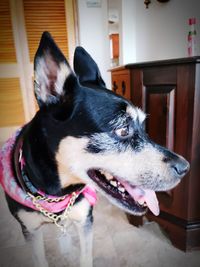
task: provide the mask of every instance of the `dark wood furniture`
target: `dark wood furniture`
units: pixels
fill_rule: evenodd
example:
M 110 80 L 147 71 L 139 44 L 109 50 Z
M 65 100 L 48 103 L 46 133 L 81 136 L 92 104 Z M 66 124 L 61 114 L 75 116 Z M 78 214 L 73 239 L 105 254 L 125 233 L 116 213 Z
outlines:
M 126 97 L 133 102 L 133 104 L 140 107 L 148 114 L 146 122 L 146 129 L 151 138 L 158 143 L 184 156 L 191 164 L 190 172 L 175 189 L 169 192 L 158 194 L 161 210 L 160 216 L 156 217 L 149 212 L 147 216 L 149 219 L 157 222 L 167 231 L 172 242 L 175 246 L 185 251 L 200 248 L 200 57 L 195 57 L 191 58 L 187 58 L 149 62 L 144 63 L 130 64 L 117 68 L 111 70 L 112 74 L 112 86 L 114 91 Z M 142 224 L 142 218 L 132 216 L 128 216 L 130 222 L 135 225 Z

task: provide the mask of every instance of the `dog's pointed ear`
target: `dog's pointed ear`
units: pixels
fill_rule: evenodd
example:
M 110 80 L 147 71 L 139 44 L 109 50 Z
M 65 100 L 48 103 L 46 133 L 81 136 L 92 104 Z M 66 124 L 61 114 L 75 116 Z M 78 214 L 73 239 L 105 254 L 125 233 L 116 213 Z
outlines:
M 91 56 L 87 53 L 85 49 L 79 46 L 80 47 L 76 47 L 74 55 L 74 70 L 76 74 L 79 79 L 80 84 L 86 85 L 88 84 L 92 84 L 105 87 L 105 83 L 102 78 L 100 72 L 100 71 L 96 63 Z
M 34 89 L 36 98 L 40 107 L 49 105 L 50 104 L 59 102 L 62 98 L 65 93 L 64 89 L 64 85 L 69 76 L 74 75 L 72 70 L 69 65 L 65 57 L 56 44 L 51 36 L 48 32 L 43 32 L 38 49 L 35 56 L 34 63 Z

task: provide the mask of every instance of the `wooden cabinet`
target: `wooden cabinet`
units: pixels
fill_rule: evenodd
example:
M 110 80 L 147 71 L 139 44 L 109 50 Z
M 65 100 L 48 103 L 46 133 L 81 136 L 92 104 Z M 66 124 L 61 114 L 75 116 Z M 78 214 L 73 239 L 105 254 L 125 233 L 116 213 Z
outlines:
M 156 217 L 149 212 L 147 216 L 151 220 L 157 221 L 168 233 L 171 240 L 175 246 L 183 250 L 188 250 L 200 248 L 200 151 L 200 57 L 195 57 L 191 58 L 186 58 L 136 64 L 130 64 L 117 69 L 112 69 L 112 81 L 114 90 L 114 82 L 120 80 L 121 72 L 125 73 L 129 73 L 129 78 L 130 92 L 125 95 L 129 96 L 134 105 L 141 107 L 148 115 L 146 122 L 146 130 L 151 138 L 156 142 L 184 156 L 191 163 L 191 168 L 189 173 L 175 189 L 169 192 L 158 194 L 161 210 L 160 216 Z M 137 225 L 142 223 L 142 218 L 136 218 L 133 216 L 128 216 L 131 223 Z M 116 92 L 122 94 L 122 90 L 117 88 Z

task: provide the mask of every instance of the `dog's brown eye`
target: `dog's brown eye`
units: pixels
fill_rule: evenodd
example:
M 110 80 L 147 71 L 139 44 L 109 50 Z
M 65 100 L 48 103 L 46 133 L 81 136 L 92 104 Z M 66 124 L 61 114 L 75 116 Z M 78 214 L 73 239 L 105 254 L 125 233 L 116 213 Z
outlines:
M 131 135 L 132 133 L 133 132 L 129 130 L 131 129 L 127 126 L 119 129 L 117 129 L 115 131 L 115 133 L 118 137 L 125 138 Z

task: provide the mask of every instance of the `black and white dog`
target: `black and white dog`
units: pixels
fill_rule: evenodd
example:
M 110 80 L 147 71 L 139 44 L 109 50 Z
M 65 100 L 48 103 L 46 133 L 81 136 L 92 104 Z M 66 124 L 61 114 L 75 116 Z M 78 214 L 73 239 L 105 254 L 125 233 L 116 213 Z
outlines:
M 169 190 L 176 186 L 189 169 L 189 163 L 182 157 L 156 144 L 149 139 L 143 128 L 145 114 L 127 100 L 107 89 L 95 62 L 83 48 L 77 46 L 74 57 L 74 74 L 66 59 L 53 40 L 48 32 L 44 32 L 34 60 L 35 80 L 35 95 L 40 108 L 34 118 L 18 132 L 17 136 L 12 142 L 9 159 L 11 168 L 10 175 L 13 175 L 19 190 L 16 197 L 12 197 L 11 190 L 5 188 L 7 201 L 10 211 L 20 223 L 26 239 L 33 244 L 33 251 L 35 255 L 36 266 L 44 267 L 48 266 L 45 255 L 40 228 L 44 223 L 54 223 L 60 227 L 64 227 L 66 218 L 72 220 L 77 226 L 80 234 L 81 256 L 80 262 L 82 267 L 92 267 L 92 207 L 95 202 L 95 190 L 99 191 L 115 205 L 127 212 L 136 215 L 144 215 L 148 207 L 155 215 L 159 215 L 159 207 L 155 192 Z M 5 176 L 5 163 L 2 155 L 2 176 Z M 17 201 L 21 193 L 21 189 L 25 197 L 23 201 Z M 27 205 L 24 201 L 28 201 Z

